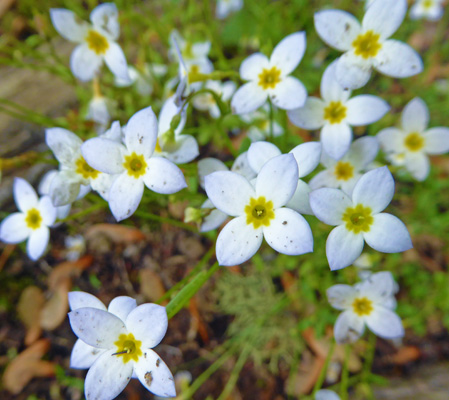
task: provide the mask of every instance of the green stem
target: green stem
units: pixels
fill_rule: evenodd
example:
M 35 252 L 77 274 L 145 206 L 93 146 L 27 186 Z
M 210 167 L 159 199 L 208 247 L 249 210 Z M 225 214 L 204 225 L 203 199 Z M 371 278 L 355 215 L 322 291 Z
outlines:
M 326 357 L 325 362 L 320 372 L 320 373 L 319 377 L 314 386 L 313 390 L 312 395 L 315 395 L 317 391 L 321 389 L 322 386 L 326 376 L 327 369 L 334 351 L 335 347 L 335 340 L 332 340 L 328 353 Z
M 270 99 L 268 99 L 269 106 L 269 110 L 270 128 L 270 141 L 273 142 L 274 132 L 273 134 L 274 128 L 274 116 L 273 107 L 272 103 Z
M 342 372 L 340 387 L 340 394 L 341 400 L 347 400 L 348 398 L 348 384 L 349 372 L 348 368 L 350 351 L 351 351 L 351 348 L 349 344 L 345 344 L 345 354 Z
M 166 223 L 188 230 L 192 232 L 198 233 L 198 230 L 194 227 L 190 225 L 183 222 L 171 219 L 172 218 L 162 217 L 157 215 L 142 211 L 137 211 L 136 210 L 135 215 L 144 219 L 156 221 L 162 223 Z
M 93 212 L 106 207 L 106 203 L 97 203 L 88 208 L 83 210 L 79 212 L 68 216 L 62 220 L 58 221 L 64 223 L 70 221 L 70 220 L 74 220 L 84 216 L 87 215 L 91 214 Z

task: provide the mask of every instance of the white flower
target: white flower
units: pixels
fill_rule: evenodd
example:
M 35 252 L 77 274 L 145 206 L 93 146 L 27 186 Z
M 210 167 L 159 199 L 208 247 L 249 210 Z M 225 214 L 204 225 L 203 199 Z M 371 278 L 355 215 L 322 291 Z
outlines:
M 253 142 L 258 141 L 262 141 L 270 138 L 271 132 L 271 125 L 270 118 L 268 112 L 269 107 L 265 106 L 262 109 L 251 113 L 243 114 L 240 117 L 243 121 L 251 125 L 248 130 L 247 135 L 249 139 Z M 283 134 L 284 130 L 280 124 L 273 120 L 273 129 L 272 136 L 277 137 Z
M 288 153 L 293 154 L 297 163 L 298 173 L 298 183 L 295 192 L 291 198 L 287 203 L 286 206 L 302 214 L 313 214 L 309 204 L 309 194 L 311 190 L 306 182 L 301 179 L 309 174 L 316 168 L 319 163 L 321 152 L 321 145 L 317 142 L 309 142 L 298 145 Z M 258 174 L 267 161 L 282 154 L 280 150 L 273 144 L 268 142 L 259 141 L 252 144 L 248 151 L 248 161 L 251 168 Z
M 168 321 L 165 308 L 155 304 L 144 304 L 136 307 L 134 300 L 127 297 L 121 297 L 119 301 L 111 302 L 108 311 L 104 310 L 100 301 L 96 307 L 77 305 L 69 314 L 70 323 L 73 331 L 83 342 L 102 351 L 96 357 L 87 374 L 85 384 L 85 395 L 87 400 L 99 399 L 106 400 L 113 399 L 121 393 L 134 374 L 147 390 L 159 396 L 172 397 L 176 395 L 173 376 L 167 366 L 155 352 L 151 349 L 160 343 L 166 333 Z
M 133 115 L 126 126 L 125 138 L 125 145 L 112 140 L 100 137 L 91 139 L 85 142 L 82 147 L 82 153 L 88 164 L 96 170 L 116 176 L 110 187 L 108 201 L 114 217 L 119 221 L 129 217 L 134 213 L 140 203 L 145 186 L 158 193 L 167 194 L 172 194 L 186 187 L 185 179 L 180 169 L 170 161 L 160 157 L 153 157 L 157 139 L 157 118 L 149 106 Z
M 316 217 L 323 222 L 329 225 L 338 225 L 329 234 L 326 245 L 326 252 L 331 271 L 349 266 L 361 255 L 365 241 L 375 250 L 386 253 L 401 252 L 412 248 L 411 238 L 404 224 L 396 217 L 387 213 L 381 213 L 392 200 L 394 193 L 394 180 L 387 167 L 381 167 L 365 173 L 359 180 L 355 186 L 351 198 L 339 189 L 329 188 L 318 189 L 310 193 L 310 205 Z
M 376 96 L 370 95 L 360 95 L 349 99 L 352 91 L 343 89 L 336 79 L 335 72 L 337 63 L 335 60 L 325 71 L 322 78 L 320 88 L 322 100 L 316 97 L 308 97 L 303 108 L 288 111 L 288 116 L 291 122 L 298 127 L 310 130 L 321 129 L 321 142 L 326 153 L 333 158 L 338 160 L 347 152 L 351 144 L 353 136 L 351 126 L 360 126 L 370 124 L 380 119 L 388 112 L 390 108 L 387 102 Z
M 208 111 L 212 118 L 218 118 L 220 115 L 220 110 L 212 94 L 208 93 L 199 94 L 194 97 L 192 101 L 195 108 L 202 111 Z M 222 83 L 219 81 L 211 81 L 213 80 L 205 82 L 204 89 L 208 89 L 216 93 L 221 99 L 224 103 L 230 99 L 236 88 L 236 83 L 229 81 Z
M 42 177 L 38 187 L 38 192 L 40 196 L 50 196 L 50 192 L 51 182 L 58 173 L 58 170 L 50 170 Z M 67 204 L 62 206 L 56 207 L 57 219 L 62 220 L 66 218 L 69 214 L 71 209 L 71 204 Z M 80 195 L 77 197 L 80 198 L 87 194 L 89 190 L 89 186 L 84 186 L 82 192 L 80 189 Z M 55 224 L 55 226 L 59 224 Z
M 321 163 L 327 168 L 320 172 L 310 180 L 309 185 L 312 190 L 324 187 L 337 188 L 341 189 L 350 196 L 354 187 L 361 175 L 361 171 L 366 171 L 377 155 L 379 148 L 378 140 L 374 137 L 367 136 L 355 140 L 346 154 L 338 161 L 335 160 L 323 152 L 321 158 Z
M 296 32 L 285 37 L 274 49 L 269 60 L 263 53 L 255 53 L 245 59 L 240 66 L 240 75 L 243 80 L 249 81 L 237 90 L 231 101 L 231 106 L 233 113 L 240 114 L 248 113 L 254 111 L 265 103 L 269 98 L 274 105 L 282 109 L 294 109 L 303 106 L 307 95 L 304 85 L 296 78 L 289 76 L 297 66 L 303 57 L 306 47 L 306 37 L 305 32 Z
M 73 236 L 67 236 L 64 241 L 66 249 L 66 256 L 67 260 L 71 261 L 75 261 L 79 259 L 86 249 L 86 241 L 82 235 L 77 235 Z
M 50 182 L 49 194 L 52 200 L 54 205 L 58 207 L 69 204 L 77 199 L 82 197 L 92 189 L 96 190 L 101 196 L 107 200 L 109 188 L 114 177 L 103 173 L 90 167 L 80 152 L 83 141 L 75 134 L 63 128 L 50 128 L 46 130 L 46 142 L 48 146 L 53 152 L 60 165 L 60 169 Z
M 422 181 L 428 176 L 430 169 L 428 155 L 442 154 L 449 151 L 449 128 L 443 127 L 436 127 L 427 129 L 429 121 L 429 112 L 427 107 L 423 100 L 419 98 L 413 98 L 405 107 L 402 113 L 401 124 L 401 128 L 386 128 L 379 132 L 377 136 L 382 149 L 386 152 L 389 159 L 394 165 L 403 165 L 412 175 L 417 180 Z
M 322 39 L 329 45 L 345 53 L 338 59 L 336 69 L 336 78 L 343 88 L 354 89 L 364 86 L 370 78 L 372 68 L 386 75 L 397 78 L 404 78 L 419 74 L 423 69 L 422 59 L 409 45 L 396 40 L 388 39 L 398 28 L 404 19 L 407 9 L 407 0 L 375 0 L 367 9 L 361 25 L 353 15 L 341 10 L 326 10 L 316 13 L 314 18 L 316 31 Z
M 410 10 L 410 19 L 419 19 L 424 18 L 433 21 L 439 20 L 443 15 L 444 11 L 443 4 L 444 0 L 416 0 Z
M 162 64 L 151 64 L 145 63 L 142 68 L 143 69 L 138 69 L 132 66 L 128 66 L 129 80 L 125 80 L 115 77 L 115 82 L 114 82 L 117 87 L 126 87 L 132 85 L 134 85 L 138 93 L 143 96 L 149 96 L 153 91 L 153 85 L 154 79 L 162 76 L 167 73 L 167 66 Z
M 97 131 L 100 132 L 104 132 L 111 119 L 110 110 L 112 104 L 111 100 L 104 97 L 100 95 L 94 95 L 94 96 L 88 105 L 88 111 L 85 119 L 90 120 L 98 124 Z
M 14 178 L 13 193 L 15 202 L 19 212 L 14 213 L 5 218 L 0 225 L 0 240 L 6 243 L 19 243 L 27 239 L 27 255 L 34 261 L 40 258 L 44 252 L 48 243 L 50 234 L 49 227 L 54 224 L 56 217 L 56 210 L 49 196 L 44 196 L 39 199 L 32 186 L 25 180 L 21 178 Z
M 327 291 L 327 296 L 330 303 L 334 308 L 344 311 L 339 316 L 334 327 L 334 335 L 337 343 L 344 343 L 353 342 L 362 336 L 366 325 L 374 333 L 378 336 L 388 339 L 398 338 L 404 336 L 404 330 L 400 319 L 394 311 L 396 304 L 394 297 L 395 289 L 396 285 L 390 272 L 380 272 L 373 274 L 367 279 L 353 286 L 339 284 L 331 287 Z
M 253 185 L 241 175 L 228 171 L 221 171 L 215 172 L 205 177 L 205 187 L 207 195 L 216 208 L 228 215 L 236 217 L 226 224 L 218 236 L 216 247 L 217 259 L 220 265 L 230 266 L 243 263 L 254 255 L 262 243 L 264 237 L 269 245 L 275 250 L 284 254 L 293 255 L 304 254 L 313 250 L 313 239 L 310 227 L 306 221 L 299 213 L 283 206 L 290 200 L 294 193 L 298 182 L 298 168 L 293 154 L 288 154 L 272 158 L 262 167 Z
M 155 149 L 154 155 L 164 157 L 177 164 L 189 163 L 199 155 L 199 150 L 197 141 L 193 136 L 181 134 L 186 122 L 187 116 L 187 106 L 177 106 L 175 102 L 175 95 L 166 100 L 159 114 L 158 127 L 158 137 Z M 171 128 L 171 124 L 174 118 L 179 118 L 179 122 L 173 131 Z
M 209 210 L 208 214 L 204 216 L 199 228 L 200 232 L 207 232 L 216 229 L 225 222 L 228 217 L 228 215 L 217 209 L 208 198 L 200 207 L 204 210 Z M 204 181 L 206 176 L 217 171 L 229 171 L 229 168 L 220 160 L 213 158 L 206 158 L 198 161 L 198 173 L 200 186 L 205 189 Z M 237 157 L 230 170 L 243 176 L 249 181 L 251 181 L 255 178 L 256 174 L 249 165 L 247 156 L 248 152 L 244 152 Z
M 175 42 L 179 47 L 180 53 L 187 69 L 190 70 L 193 65 L 204 65 L 208 64 L 210 66 L 204 68 L 212 71 L 213 67 L 208 57 L 211 47 L 211 42 L 207 41 L 194 43 L 187 41 L 180 35 L 178 31 L 174 30 L 170 33 L 170 42 L 171 46 L 170 50 L 170 54 L 174 59 L 177 53 Z
M 322 389 L 315 393 L 315 400 L 340 400 L 340 398 L 334 391 L 325 389 Z
M 115 42 L 119 36 L 118 12 L 115 3 L 105 3 L 96 7 L 92 12 L 90 16 L 91 24 L 80 20 L 72 11 L 65 9 L 50 9 L 50 16 L 53 24 L 58 33 L 66 39 L 80 44 L 74 50 L 71 57 L 71 69 L 74 75 L 79 79 L 83 81 L 89 81 L 97 74 L 104 60 L 107 65 L 113 74 L 121 79 L 128 80 L 127 64 L 125 56 L 120 46 Z
M 217 19 L 223 19 L 227 17 L 231 12 L 235 12 L 240 10 L 243 6 L 243 0 L 217 0 L 216 9 L 216 15 Z

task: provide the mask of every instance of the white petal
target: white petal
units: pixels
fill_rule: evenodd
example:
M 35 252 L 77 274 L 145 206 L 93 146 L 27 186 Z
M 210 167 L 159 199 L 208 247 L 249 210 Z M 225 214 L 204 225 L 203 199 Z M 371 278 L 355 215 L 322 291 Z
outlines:
M 321 142 L 324 150 L 328 155 L 337 160 L 342 158 L 349 149 L 351 144 L 352 138 L 352 131 L 350 126 L 347 123 L 343 122 L 339 124 L 332 124 L 326 123 L 323 127 L 321 131 Z
M 327 102 L 336 101 L 340 101 L 345 103 L 350 96 L 351 95 L 351 91 L 347 89 L 345 90 L 338 82 L 336 76 L 336 67 L 338 60 L 338 58 L 328 66 L 323 74 L 321 81 L 320 88 L 321 97 Z
M 78 42 L 82 42 L 90 26 L 85 22 L 80 20 L 72 11 L 65 9 L 54 8 L 50 10 L 50 17 L 53 25 L 60 35 L 66 39 L 71 41 Z
M 365 293 L 377 304 L 383 305 L 386 302 L 391 303 L 390 299 L 395 293 L 397 285 L 390 271 L 383 271 L 377 273 L 371 274 L 369 277 L 359 284 L 357 284 L 357 290 L 361 293 Z
M 145 175 L 143 177 L 143 181 L 148 188 L 158 193 L 165 194 L 170 194 L 178 192 L 187 186 L 183 173 L 175 164 L 170 161 L 160 157 L 152 157 L 147 162 L 147 167 Z
M 259 75 L 263 69 L 269 68 L 269 60 L 264 54 L 260 53 L 254 53 L 245 59 L 242 63 L 240 67 L 240 75 L 243 80 L 257 80 Z
M 81 147 L 82 154 L 87 163 L 93 168 L 99 171 L 110 174 L 121 174 L 124 170 L 124 155 L 126 151 L 125 147 L 122 144 L 109 139 L 108 139 L 98 137 L 87 140 Z
M 21 213 L 13 213 L 7 217 L 3 220 L 0 226 L 0 240 L 4 242 L 13 244 L 22 242 L 30 235 L 32 231 L 27 225 L 25 221 L 25 214 Z
M 292 255 L 298 255 L 308 253 L 313 251 L 313 239 L 312 232 L 309 225 L 302 215 L 288 208 L 280 208 L 275 210 L 275 218 L 270 221 L 270 225 L 262 228 L 265 239 L 270 246 L 277 251 L 283 254 Z
M 425 102 L 420 98 L 416 97 L 409 102 L 404 108 L 401 117 L 401 122 L 403 130 L 407 133 L 420 133 L 424 132 L 428 125 L 429 121 L 429 111 L 427 106 Z
M 374 215 L 384 210 L 392 200 L 394 193 L 394 181 L 393 177 L 387 167 L 385 166 L 370 171 L 364 174 L 357 183 L 353 190 L 352 199 L 354 204 L 362 204 L 366 207 L 370 207 Z
M 291 34 L 287 36 L 278 43 L 274 49 L 270 58 L 270 66 L 275 66 L 281 70 L 281 77 L 290 74 L 297 66 L 300 62 L 304 54 L 306 47 L 306 33 L 303 31 Z
M 345 89 L 357 89 L 363 87 L 369 80 L 371 76 L 372 65 L 370 60 L 365 61 L 364 59 L 355 55 L 353 51 L 345 53 L 338 59 L 335 72 L 339 84 Z
M 121 334 L 126 334 L 127 332 L 124 322 L 114 315 L 106 311 L 95 308 L 85 307 L 71 311 L 68 315 L 73 332 L 82 340 L 86 343 L 94 347 L 107 349 L 116 348 L 114 344 L 118 339 Z
M 322 389 L 315 393 L 315 400 L 340 400 L 340 398 L 336 393 L 331 390 L 323 389 Z
M 263 235 L 262 228 L 255 230 L 252 224 L 248 225 L 246 222 L 246 216 L 240 216 L 242 217 L 235 218 L 226 224 L 218 236 L 216 244 L 216 254 L 219 264 L 223 266 L 232 266 L 241 264 L 251 258 L 257 251 L 262 243 Z
M 167 366 L 158 355 L 158 354 L 151 350 L 144 351 L 144 356 L 139 358 L 134 367 L 135 372 L 139 380 L 145 388 L 157 396 L 162 397 L 176 397 L 176 391 L 174 379 L 172 374 Z
M 111 36 L 113 40 L 117 40 L 119 36 L 120 31 L 120 27 L 118 21 L 118 11 L 116 5 L 113 3 L 104 3 L 99 5 L 91 12 L 90 19 L 95 27 L 101 29 L 105 31 Z
M 256 176 L 256 172 L 252 169 L 249 163 L 248 156 L 248 152 L 243 152 L 236 158 L 232 166 L 231 167 L 231 171 L 239 174 L 243 176 L 248 180 L 251 181 Z
M 178 126 L 176 128 L 175 133 L 178 134 L 181 132 L 185 125 L 186 121 L 186 107 L 177 105 L 175 96 L 172 96 L 165 101 L 159 114 L 158 123 L 158 134 L 159 136 L 165 133 L 170 129 L 172 120 L 176 115 L 181 115 L 181 119 Z M 201 97 L 199 96 L 193 98 L 194 100 Z
M 319 142 L 307 142 L 309 143 L 304 143 L 297 146 L 289 152 L 294 155 L 298 165 L 298 174 L 299 178 L 304 177 L 312 172 L 318 165 L 320 161 L 321 154 L 321 150 L 322 146 Z
M 351 311 L 347 310 L 340 314 L 334 326 L 334 335 L 335 339 L 338 344 L 351 343 L 356 341 L 363 335 L 365 327 L 363 319 L 359 317 Z
M 432 155 L 439 154 L 443 154 L 449 151 L 449 128 L 443 127 L 436 127 L 432 128 L 425 132 L 425 152 Z
M 218 228 L 225 222 L 228 217 L 226 214 L 217 209 L 213 209 L 210 214 L 205 217 L 202 224 L 201 223 L 200 232 L 207 232 Z M 206 202 L 202 204 L 202 208 L 215 208 L 210 200 L 206 200 Z
M 393 253 L 405 251 L 413 247 L 411 239 L 406 227 L 403 222 L 393 215 L 385 213 L 381 213 L 373 216 L 374 220 L 368 232 L 364 232 L 363 235 L 365 240 L 369 246 L 378 251 L 386 253 Z
M 379 149 L 379 145 L 378 141 L 376 137 L 366 136 L 358 139 L 353 142 L 349 151 L 345 159 L 352 163 L 356 170 L 360 170 L 366 168 L 367 165 L 374 161 Z
M 144 189 L 144 184 L 142 180 L 131 177 L 126 174 L 122 174 L 117 177 L 113 183 L 109 192 L 109 205 L 112 213 L 118 222 L 127 218 L 133 214 L 140 204 Z
M 270 98 L 274 105 L 281 109 L 290 110 L 298 108 L 304 106 L 307 96 L 307 91 L 305 87 L 300 80 L 296 78 L 291 76 L 287 76 L 282 79 L 276 86 L 275 88 L 270 90 Z
M 282 154 L 280 150 L 273 144 L 268 142 L 262 141 L 258 141 L 260 142 L 252 143 L 248 150 L 247 156 L 250 167 L 257 173 L 259 173 L 264 164 L 269 160 Z
M 344 310 L 350 308 L 354 298 L 356 294 L 356 290 L 352 286 L 343 284 L 337 284 L 327 289 L 326 294 L 329 302 L 333 308 L 340 310 Z
M 97 359 L 105 350 L 103 349 L 96 348 L 87 344 L 80 339 L 78 339 L 75 343 L 71 353 L 70 362 L 70 368 L 81 369 L 86 369 L 90 368 Z
M 54 208 L 51 198 L 48 196 L 43 196 L 39 201 L 37 209 L 38 209 L 42 218 L 43 222 L 45 225 L 49 226 L 53 225 L 56 219 L 57 215 L 57 210 L 55 206 Z
M 428 157 L 424 153 L 420 152 L 415 152 L 417 153 L 412 153 L 406 154 L 405 161 L 405 165 L 407 169 L 417 181 L 422 181 L 426 179 L 430 171 L 430 165 Z
M 256 196 L 264 196 L 267 201 L 272 201 L 274 209 L 284 206 L 290 199 L 293 195 L 296 189 L 298 180 L 298 168 L 296 160 L 292 154 L 287 154 L 275 157 L 266 162 L 258 174 L 255 186 Z
M 350 99 L 346 102 L 347 112 L 346 119 L 349 124 L 357 126 L 370 124 L 379 120 L 390 110 L 389 104 L 384 100 L 376 96 L 370 95 L 360 95 Z
M 53 178 L 54 178 L 58 171 L 56 170 L 51 170 L 47 172 L 46 172 L 41 179 L 38 186 L 38 190 L 39 195 L 43 196 L 45 195 L 49 195 L 50 189 L 50 185 Z
M 124 363 L 121 356 L 112 355 L 116 352 L 116 348 L 111 350 L 107 350 L 99 356 L 87 373 L 85 383 L 85 392 L 86 400 L 112 400 L 120 394 L 129 382 L 133 373 L 133 363 L 131 362 Z
M 148 304 L 143 304 L 133 309 L 126 318 L 126 328 L 134 335 L 136 339 L 142 341 L 142 348 L 152 348 L 158 345 L 164 337 L 167 331 L 168 321 L 167 315 L 165 307 L 156 304 L 146 303 Z
M 407 0 L 397 0 L 393 1 L 389 0 L 376 0 L 367 10 L 363 19 L 362 24 L 363 30 L 366 31 L 372 30 L 376 33 L 380 34 L 380 40 L 385 39 L 391 36 L 400 26 L 406 14 L 407 8 Z
M 126 58 L 120 46 L 116 42 L 108 41 L 109 46 L 104 57 L 105 62 L 108 67 L 111 71 L 117 78 L 125 80 L 129 80 L 128 69 Z
M 423 63 L 421 58 L 417 52 L 409 45 L 396 40 L 387 40 L 382 45 L 382 47 L 376 57 L 376 61 L 375 68 L 380 72 L 388 76 L 396 78 L 404 78 L 416 75 L 423 71 Z
M 228 167 L 221 161 L 217 159 L 213 158 L 205 158 L 198 161 L 197 166 L 200 185 L 204 190 L 204 180 L 205 176 L 217 171 L 227 171 Z
M 314 18 L 315 28 L 321 39 L 329 45 L 341 51 L 345 51 L 350 49 L 352 43 L 361 30 L 360 24 L 356 18 L 347 12 L 338 10 L 326 10 L 315 13 Z
M 267 99 L 268 95 L 266 91 L 260 86 L 254 82 L 248 82 L 238 89 L 234 94 L 231 101 L 231 109 L 234 114 L 243 114 L 248 113 L 254 111 L 258 108 L 264 104 Z
M 92 190 L 96 191 L 99 194 L 107 201 L 109 201 L 109 192 L 113 182 L 116 179 L 117 175 L 111 175 L 104 173 L 100 173 L 97 178 L 91 181 Z
M 332 271 L 344 268 L 351 265 L 361 254 L 364 246 L 364 240 L 362 234 L 355 234 L 347 230 L 345 226 L 341 225 L 332 230 L 327 239 L 326 246 L 326 253 L 330 268 Z M 326 189 L 318 189 L 322 191 Z
M 205 178 L 205 189 L 208 196 L 216 208 L 217 208 L 228 215 L 237 216 L 244 214 L 245 207 L 249 202 L 251 197 L 254 197 L 255 193 L 253 188 L 246 178 L 236 173 L 228 171 L 220 171 L 207 175 Z
M 309 181 L 309 185 L 312 190 L 315 190 L 321 188 L 337 188 L 339 187 L 339 183 L 335 176 L 333 170 L 328 169 L 320 172 L 316 175 Z
M 71 56 L 70 63 L 71 69 L 76 78 L 82 81 L 88 81 L 92 80 L 99 70 L 101 66 L 102 62 L 102 57 L 97 55 L 94 51 L 90 50 L 87 45 L 83 43 L 75 48 Z
M 310 186 L 299 178 L 295 192 L 291 198 L 286 205 L 286 207 L 290 208 L 302 214 L 313 215 L 313 212 L 310 206 L 309 199 L 309 195 L 311 191 Z
M 80 148 L 83 143 L 81 139 L 77 135 L 72 132 L 62 128 L 50 128 L 46 130 L 46 142 L 48 146 L 53 152 L 56 158 L 61 164 L 66 165 L 72 165 L 79 153 Z
M 13 185 L 13 191 L 15 202 L 17 207 L 20 211 L 25 212 L 32 208 L 37 207 L 38 203 L 38 198 L 36 193 L 33 187 L 24 179 L 15 177 Z
M 68 300 L 71 312 L 76 309 L 87 307 L 100 309 L 101 310 L 106 311 L 106 308 L 102 301 L 93 295 L 85 292 L 79 291 L 73 291 L 68 293 Z
M 402 131 L 396 128 L 390 127 L 392 128 L 386 128 L 382 130 L 378 133 L 376 137 L 377 137 L 382 148 L 386 152 L 399 152 L 403 151 L 403 147 L 404 136 Z
M 111 301 L 108 307 L 108 312 L 109 312 L 115 315 L 123 321 L 125 321 L 131 311 L 137 307 L 136 300 L 130 297 L 126 296 L 118 296 Z
M 401 319 L 394 312 L 389 309 L 382 307 L 376 307 L 374 311 L 369 315 L 365 317 L 366 324 L 370 330 L 378 336 L 388 339 L 398 338 L 404 336 L 404 329 L 402 325 Z
M 323 101 L 315 97 L 308 97 L 303 107 L 287 111 L 287 114 L 291 122 L 295 125 L 303 129 L 312 130 L 318 129 L 322 127 L 325 123 L 324 116 L 324 111 L 325 105 Z
M 156 117 L 151 107 L 148 107 L 139 111 L 133 115 L 126 126 L 125 141 L 126 146 L 129 152 L 135 152 L 144 155 L 145 159 L 149 158 L 153 152 L 155 147 L 158 134 L 158 125 Z
M 43 254 L 47 246 L 49 240 L 50 232 L 48 227 L 44 226 L 36 230 L 32 231 L 27 242 L 27 253 L 30 258 L 34 261 L 40 258 Z
M 345 193 L 338 189 L 330 188 L 322 188 L 312 191 L 309 196 L 310 200 L 310 205 L 316 217 L 321 221 L 329 225 L 338 225 L 343 223 L 342 216 L 348 207 L 352 207 L 352 203 L 349 197 Z
M 164 154 L 166 158 L 176 164 L 182 164 L 187 163 L 195 159 L 199 154 L 199 149 L 198 144 L 196 140 L 193 136 L 187 135 L 181 135 L 177 137 L 177 148 L 172 152 Z
M 50 191 L 50 195 L 54 206 L 58 207 L 69 204 L 76 200 L 80 192 L 80 181 L 77 175 L 72 171 L 64 170 L 58 172 L 51 182 Z

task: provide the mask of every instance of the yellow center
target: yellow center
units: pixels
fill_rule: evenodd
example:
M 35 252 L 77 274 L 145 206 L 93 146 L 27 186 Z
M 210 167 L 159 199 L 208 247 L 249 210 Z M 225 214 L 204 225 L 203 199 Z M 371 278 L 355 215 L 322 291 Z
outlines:
M 89 30 L 86 40 L 88 47 L 98 55 L 105 54 L 109 47 L 109 44 L 106 38 L 95 30 Z
M 143 156 L 144 155 L 137 155 L 134 151 L 133 153 L 127 156 L 125 156 L 125 161 L 123 164 L 124 168 L 127 170 L 128 174 L 136 179 L 145 174 L 146 170 L 147 164 Z
M 193 47 L 192 43 L 188 42 L 184 48 L 182 52 L 183 58 L 189 60 L 194 59 L 193 48 Z
M 31 208 L 33 209 L 28 210 L 25 218 L 25 221 L 28 227 L 34 230 L 38 229 L 41 227 L 42 221 L 42 217 L 40 213 L 36 208 Z
M 343 105 L 340 101 L 333 101 L 329 103 L 329 104 L 324 110 L 324 118 L 332 124 L 340 123 L 346 116 L 347 112 L 347 107 Z
M 425 9 L 430 9 L 433 5 L 433 1 L 431 0 L 424 0 L 422 4 L 422 7 Z
M 424 137 L 418 133 L 414 132 L 416 133 L 411 133 L 407 135 L 404 141 L 405 146 L 409 151 L 414 152 L 421 150 L 424 146 L 425 142 Z
M 162 147 L 161 147 L 159 139 L 157 139 L 155 148 L 155 152 L 160 153 L 162 152 Z
M 197 81 L 199 76 L 200 76 L 200 68 L 199 66 L 195 64 L 190 67 L 188 74 L 188 79 L 189 83 L 195 82 Z
M 135 339 L 132 333 L 126 334 L 121 334 L 118 339 L 114 344 L 117 348 L 116 353 L 112 354 L 119 357 L 123 357 L 123 361 L 125 364 L 132 359 L 134 361 L 138 361 L 138 359 L 142 354 L 141 346 L 142 342 Z
M 373 222 L 372 211 L 369 207 L 365 207 L 361 204 L 359 204 L 354 207 L 348 207 L 344 213 L 342 218 L 346 225 L 345 225 L 347 230 L 352 231 L 356 234 L 363 232 L 369 232 L 371 226 Z
M 266 201 L 265 197 L 262 196 L 257 199 L 251 198 L 249 205 L 245 206 L 245 212 L 247 217 L 246 221 L 248 225 L 253 224 L 254 229 L 256 229 L 263 225 L 269 227 L 271 219 L 273 219 L 275 215 L 273 209 L 273 205 L 272 201 Z
M 368 59 L 376 56 L 383 45 L 379 41 L 380 35 L 371 30 L 359 35 L 358 35 L 356 39 L 353 41 L 352 45 L 354 48 L 355 55 L 360 56 L 365 59 Z
M 362 316 L 370 315 L 373 310 L 373 305 L 372 301 L 365 297 L 361 298 L 356 298 L 352 304 L 354 313 L 361 317 Z
M 274 89 L 276 86 L 281 80 L 280 78 L 281 72 L 277 67 L 274 66 L 270 69 L 263 69 L 262 72 L 258 75 L 259 79 L 259 83 L 258 84 L 265 90 L 270 89 Z
M 350 179 L 354 176 L 354 168 L 351 163 L 348 162 L 338 161 L 335 167 L 334 173 L 337 179 L 346 181 Z
M 85 179 L 96 179 L 98 176 L 100 172 L 96 170 L 89 166 L 83 157 L 81 156 L 76 162 L 76 170 L 75 172 L 80 175 Z

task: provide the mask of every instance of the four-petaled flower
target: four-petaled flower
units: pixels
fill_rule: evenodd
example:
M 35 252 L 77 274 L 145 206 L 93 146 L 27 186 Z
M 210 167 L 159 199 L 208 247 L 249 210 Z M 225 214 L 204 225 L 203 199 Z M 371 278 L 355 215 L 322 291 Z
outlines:
M 371 75 L 372 68 L 386 75 L 397 78 L 409 77 L 420 73 L 423 69 L 423 64 L 421 58 L 409 45 L 396 40 L 388 39 L 398 28 L 404 19 L 407 9 L 407 0 L 375 0 L 367 9 L 361 25 L 355 17 L 349 13 L 339 10 L 326 10 L 315 13 L 315 27 L 320 37 L 329 45 L 345 53 L 338 59 L 336 69 L 336 78 L 344 89 L 353 89 L 360 88 L 367 83 Z
M 419 19 L 424 18 L 433 21 L 440 20 L 444 13 L 444 8 L 443 6 L 444 0 L 416 0 L 410 9 L 410 19 Z
M 89 81 L 97 74 L 104 60 L 111 71 L 115 76 L 124 80 L 129 80 L 126 58 L 120 46 L 115 42 L 119 36 L 118 12 L 115 3 L 105 3 L 96 7 L 92 12 L 90 16 L 92 24 L 86 22 L 79 19 L 72 11 L 65 9 L 50 9 L 50 16 L 53 24 L 58 33 L 66 39 L 80 44 L 74 50 L 71 57 L 71 69 L 74 75 L 79 79 L 83 81 Z
M 380 167 L 366 173 L 359 179 L 352 192 L 352 199 L 339 189 L 325 188 L 315 190 L 310 193 L 310 205 L 316 217 L 323 222 L 329 225 L 338 225 L 329 234 L 326 245 L 326 253 L 331 270 L 336 270 L 349 266 L 361 255 L 365 241 L 375 250 L 386 253 L 401 252 L 412 248 L 411 238 L 404 224 L 396 217 L 387 213 L 381 213 L 392 200 L 394 192 L 394 180 L 387 167 Z
M 238 114 L 242 114 L 254 111 L 265 103 L 269 98 L 275 106 L 284 109 L 294 109 L 303 106 L 307 95 L 304 85 L 296 78 L 288 75 L 297 67 L 303 56 L 306 48 L 306 37 L 305 32 L 297 32 L 286 37 L 275 47 L 269 60 L 263 53 L 257 53 L 253 54 L 244 60 L 240 67 L 240 75 L 243 80 L 249 81 L 236 91 L 231 101 L 231 107 L 234 113 Z
M 394 295 L 396 288 L 396 284 L 390 272 L 380 272 L 371 275 L 366 279 L 359 283 L 353 286 L 340 284 L 330 287 L 327 291 L 328 300 L 333 307 L 343 311 L 339 316 L 334 327 L 334 335 L 337 343 L 343 343 L 354 342 L 362 336 L 366 325 L 374 333 L 378 336 L 388 339 L 399 338 L 404 335 L 404 330 L 400 319 L 393 310 L 396 308 L 396 301 Z

